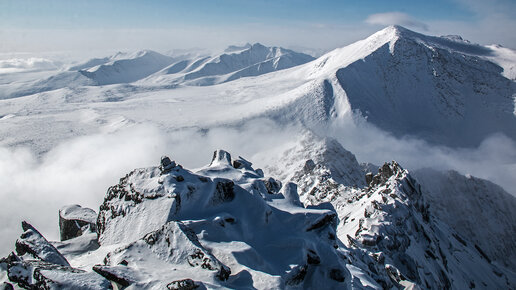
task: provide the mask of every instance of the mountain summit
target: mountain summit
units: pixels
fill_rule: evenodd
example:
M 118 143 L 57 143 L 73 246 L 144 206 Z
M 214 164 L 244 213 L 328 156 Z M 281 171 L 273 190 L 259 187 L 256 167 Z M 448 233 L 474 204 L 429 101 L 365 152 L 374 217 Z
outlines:
M 496 48 L 483 46 L 445 37 L 428 36 L 414 32 L 399 26 L 390 26 L 361 41 L 325 54 L 313 62 L 298 68 L 307 78 L 318 83 L 318 87 L 305 94 L 317 99 L 313 105 L 324 104 L 326 109 L 317 114 L 327 114 L 324 118 L 316 117 L 319 121 L 337 119 L 350 112 L 371 124 L 398 137 L 409 136 L 420 138 L 432 143 L 456 147 L 477 147 L 487 136 L 501 132 L 516 141 L 516 121 L 515 108 L 516 83 L 508 77 L 510 73 L 510 66 L 500 67 Z M 314 119 L 314 115 L 308 116 L 304 117 Z

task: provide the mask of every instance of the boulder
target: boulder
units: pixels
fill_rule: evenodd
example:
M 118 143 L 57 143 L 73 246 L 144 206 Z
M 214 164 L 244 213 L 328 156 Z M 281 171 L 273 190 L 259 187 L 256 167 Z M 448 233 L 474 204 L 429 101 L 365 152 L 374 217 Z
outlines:
M 79 205 L 70 205 L 62 207 L 59 211 L 59 217 L 60 237 L 61 241 L 63 241 L 74 238 L 80 236 L 87 231 L 96 232 L 96 227 L 97 213 L 93 210 L 88 208 L 84 208 Z

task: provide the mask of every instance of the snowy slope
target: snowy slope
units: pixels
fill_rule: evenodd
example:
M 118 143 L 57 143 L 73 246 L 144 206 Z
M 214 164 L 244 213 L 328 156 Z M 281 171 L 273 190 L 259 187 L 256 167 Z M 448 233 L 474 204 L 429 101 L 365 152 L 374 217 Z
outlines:
M 122 83 L 130 83 L 148 76 L 162 69 L 172 63 L 175 59 L 150 50 L 144 50 L 131 55 L 120 57 L 118 54 L 113 61 L 105 63 L 86 69 L 79 70 L 80 73 L 94 81 L 96 85 L 102 85 Z
M 216 84 L 230 81 L 244 77 L 255 76 L 300 65 L 313 60 L 314 58 L 308 55 L 279 47 L 267 47 L 259 43 L 252 44 L 241 47 L 231 46 L 222 54 L 212 57 L 205 57 L 197 59 L 185 60 L 176 63 L 167 68 L 160 74 L 148 78 L 145 82 L 162 84 L 179 83 L 190 85 L 199 85 L 203 86 Z
M 497 185 L 485 180 L 470 176 L 464 176 L 455 171 L 442 172 L 430 169 L 422 169 L 413 173 L 422 185 L 424 194 L 432 205 L 430 212 L 454 228 L 458 233 L 479 245 L 485 252 L 489 258 L 509 267 L 516 273 L 516 214 L 514 210 L 516 206 L 516 198 Z

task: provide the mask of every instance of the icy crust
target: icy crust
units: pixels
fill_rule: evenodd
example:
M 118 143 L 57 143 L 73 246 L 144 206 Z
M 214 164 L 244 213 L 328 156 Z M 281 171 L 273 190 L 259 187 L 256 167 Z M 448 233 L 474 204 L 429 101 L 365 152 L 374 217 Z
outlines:
M 339 253 L 336 237 L 337 214 L 331 209 L 304 208 L 299 201 L 296 185 L 290 183 L 283 186 L 272 178 L 265 178 L 260 170 L 253 169 L 250 162 L 242 158 L 232 160 L 230 154 L 220 150 L 215 152 L 211 164 L 194 172 L 189 171 L 165 157 L 160 167 L 135 170 L 122 179 L 119 184 L 109 189 L 99 214 L 98 225 L 99 242 L 103 245 L 121 243 L 126 245 L 108 254 L 104 264 L 95 270 L 108 278 L 114 275 L 123 283 L 145 287 L 161 288 L 172 282 L 189 278 L 206 285 L 222 285 L 228 287 L 284 288 L 299 285 L 310 287 L 342 287 L 352 280 Z M 149 269 L 148 276 L 143 273 L 135 269 Z

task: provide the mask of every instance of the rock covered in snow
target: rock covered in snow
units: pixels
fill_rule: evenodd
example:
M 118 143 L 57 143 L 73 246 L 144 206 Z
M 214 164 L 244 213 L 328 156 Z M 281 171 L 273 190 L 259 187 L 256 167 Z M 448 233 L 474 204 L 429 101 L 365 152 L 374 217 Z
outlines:
M 296 180 L 302 185 L 306 184 L 311 186 L 301 192 L 306 205 L 324 205 L 330 202 L 337 212 L 340 221 L 337 230 L 338 239 L 342 242 L 345 255 L 354 266 L 361 269 L 371 280 L 371 286 L 381 288 L 415 286 L 425 288 L 466 288 L 470 287 L 511 288 L 516 282 L 513 273 L 509 269 L 493 264 L 480 247 L 469 241 L 468 237 L 455 232 L 452 224 L 448 224 L 431 215 L 431 206 L 418 182 L 396 162 L 386 163 L 373 173 L 368 174 L 367 185 L 360 188 L 340 183 L 329 173 L 326 179 L 321 178 L 322 173 L 327 172 L 330 165 L 326 162 L 317 163 L 310 159 L 303 164 L 288 149 L 284 156 L 281 165 L 271 168 L 284 177 L 283 181 Z M 321 139 L 313 138 L 305 152 L 320 147 L 314 144 L 326 142 Z M 358 173 L 364 172 L 356 162 L 348 163 Z M 318 168 L 324 168 L 317 174 L 312 173 Z M 357 279 L 362 284 L 364 279 Z M 348 267 L 352 272 L 356 269 Z
M 69 264 L 65 257 L 63 257 L 55 247 L 51 244 L 31 225 L 23 220 L 22 227 L 24 231 L 20 237 L 16 242 L 16 252 L 20 255 L 30 254 L 34 258 L 50 263 L 65 266 L 69 266 Z
M 100 289 L 129 287 L 138 289 L 269 288 L 279 289 L 308 288 L 314 289 L 357 288 L 387 289 L 392 288 L 458 289 L 475 288 L 512 289 L 516 284 L 514 274 L 507 268 L 492 261 L 483 249 L 432 214 L 430 205 L 421 186 L 410 173 L 395 162 L 386 163 L 369 175 L 366 186 L 364 166 L 360 166 L 353 155 L 332 140 L 312 138 L 309 149 L 301 150 L 298 160 L 288 160 L 295 157 L 291 148 L 281 161 L 282 167 L 274 168 L 284 177 L 281 181 L 267 176 L 242 157 L 232 158 L 228 152 L 217 149 L 210 164 L 195 171 L 189 171 L 167 157 L 162 158 L 159 166 L 133 170 L 107 191 L 97 219 L 97 236 L 88 232 L 69 240 L 54 243 L 55 248 L 31 226 L 24 222 L 24 232 L 17 243 L 17 253 L 0 260 L 0 269 L 6 272 L 9 281 L 26 288 Z M 291 180 L 299 180 L 306 207 L 299 199 L 298 185 Z M 81 208 L 74 207 L 64 215 L 70 217 Z M 63 254 L 77 265 L 71 268 Z M 361 187 L 349 183 L 361 180 Z M 98 240 L 101 246 L 89 247 Z
M 305 209 L 299 200 L 295 183 L 283 186 L 273 178 L 265 178 L 253 168 L 250 162 L 240 157 L 233 161 L 229 152 L 216 150 L 211 164 L 192 173 L 178 165 L 165 172 L 156 167 L 136 170 L 121 179 L 119 184 L 109 189 L 99 214 L 98 225 L 99 242 L 104 246 L 119 244 L 124 246 L 108 253 L 103 265 L 95 265 L 95 271 L 112 281 L 137 287 L 170 287 L 190 278 L 196 285 L 234 287 L 293 287 L 297 285 L 344 285 L 351 277 L 339 255 L 335 229 L 337 220 L 336 213 L 330 209 L 317 208 Z
M 36 229 L 24 221 L 22 224 L 24 231 L 21 236 L 16 242 L 16 250 L 17 254 L 11 253 L 8 257 L 0 259 L 0 265 L 5 265 L 6 274 L 10 281 L 25 289 L 111 289 L 111 283 L 95 273 L 71 267 L 65 257 L 40 234 Z
M 93 210 L 88 208 L 84 208 L 79 205 L 71 205 L 63 207 L 59 210 L 59 219 L 60 237 L 61 241 L 63 241 L 80 236 L 87 231 L 96 231 L 96 227 L 97 213 Z

